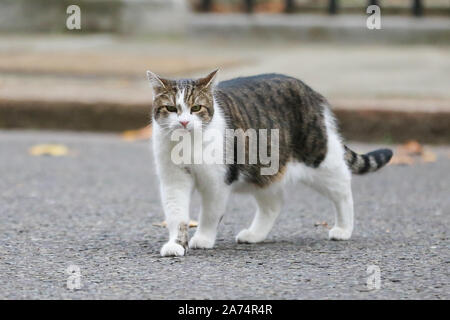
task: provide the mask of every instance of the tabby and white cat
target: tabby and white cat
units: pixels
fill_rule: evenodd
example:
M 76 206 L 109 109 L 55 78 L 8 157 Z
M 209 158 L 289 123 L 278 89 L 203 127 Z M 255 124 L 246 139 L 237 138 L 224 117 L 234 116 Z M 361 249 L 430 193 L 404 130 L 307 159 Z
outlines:
M 254 197 L 257 207 L 254 219 L 249 228 L 242 230 L 235 239 L 240 243 L 258 243 L 266 238 L 282 208 L 285 185 L 288 180 L 301 181 L 331 199 L 336 208 L 335 225 L 329 232 L 329 240 L 348 240 L 353 232 L 353 203 L 351 187 L 351 173 L 360 174 L 375 171 L 387 163 L 392 156 L 391 150 L 381 149 L 363 155 L 357 154 L 343 144 L 336 129 L 332 113 L 325 98 L 297 79 L 279 74 L 269 74 L 233 79 L 216 84 L 217 70 L 203 78 L 197 79 L 170 80 L 162 78 L 149 71 L 147 72 L 153 91 L 153 146 L 157 173 L 159 177 L 162 202 L 169 232 L 169 240 L 161 249 L 161 256 L 183 256 L 188 249 L 210 248 L 214 246 L 218 226 L 224 214 L 230 193 L 234 191 L 249 193 Z M 169 135 L 175 130 L 202 131 L 214 130 L 224 134 L 227 129 L 241 129 L 246 130 L 251 129 L 279 129 L 279 170 L 274 175 L 262 175 L 260 169 L 264 164 L 233 163 L 213 164 L 175 164 L 170 157 L 174 144 Z M 195 188 L 200 193 L 202 206 L 197 230 L 189 242 L 187 229 L 191 196 Z

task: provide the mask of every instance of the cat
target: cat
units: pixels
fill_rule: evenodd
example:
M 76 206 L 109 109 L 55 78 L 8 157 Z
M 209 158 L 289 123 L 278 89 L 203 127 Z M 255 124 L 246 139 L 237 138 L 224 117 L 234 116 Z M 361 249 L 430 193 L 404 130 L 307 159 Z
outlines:
M 325 98 L 298 79 L 280 74 L 267 74 L 238 78 L 218 83 L 216 70 L 204 77 L 196 79 L 171 80 L 163 78 L 150 71 L 146 73 L 153 89 L 152 134 L 156 171 L 159 178 L 162 203 L 169 232 L 169 241 L 164 244 L 160 252 L 162 256 L 184 256 L 188 249 L 208 249 L 214 246 L 218 226 L 224 214 L 229 197 L 232 192 L 248 193 L 254 197 L 257 209 L 253 221 L 249 227 L 239 232 L 235 239 L 239 243 L 257 243 L 265 240 L 282 208 L 287 181 L 300 181 L 329 198 L 335 205 L 335 224 L 328 234 L 330 240 L 349 240 L 353 230 L 353 202 L 351 186 L 351 173 L 360 174 L 375 171 L 388 163 L 392 156 L 392 150 L 381 149 L 362 155 L 356 153 L 343 144 L 336 128 L 334 117 Z M 236 151 L 237 137 L 227 138 L 225 132 L 231 129 L 241 129 L 245 131 L 251 129 L 278 129 L 278 170 L 273 174 L 262 174 L 261 168 L 268 167 L 259 160 L 255 163 L 237 162 L 233 153 L 233 160 L 215 164 L 178 164 L 173 161 L 173 150 L 176 143 L 170 136 L 175 131 L 208 133 L 213 131 L 226 138 L 219 140 L 224 150 L 230 149 Z M 193 237 L 188 239 L 189 206 L 192 194 L 196 188 L 201 197 L 201 210 L 198 227 Z M 244 150 L 248 158 L 252 149 L 247 145 Z M 200 148 L 208 143 L 201 140 Z

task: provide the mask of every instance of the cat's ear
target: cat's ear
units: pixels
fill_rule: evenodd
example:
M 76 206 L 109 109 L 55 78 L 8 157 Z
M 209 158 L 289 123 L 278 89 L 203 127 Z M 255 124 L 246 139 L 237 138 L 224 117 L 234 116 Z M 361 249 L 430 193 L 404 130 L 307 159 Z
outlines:
M 159 76 L 151 71 L 149 69 L 147 72 L 147 77 L 153 90 L 156 91 L 163 89 L 167 89 L 169 85 L 169 80 L 164 79 Z
M 216 69 L 205 77 L 197 80 L 198 85 L 199 85 L 205 88 L 210 88 L 214 87 L 217 82 L 217 76 L 219 69 Z

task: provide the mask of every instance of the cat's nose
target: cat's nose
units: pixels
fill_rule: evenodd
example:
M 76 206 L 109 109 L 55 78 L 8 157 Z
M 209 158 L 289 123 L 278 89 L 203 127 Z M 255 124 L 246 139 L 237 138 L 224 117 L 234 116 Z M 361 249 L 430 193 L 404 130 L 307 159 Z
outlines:
M 182 125 L 185 129 L 186 127 L 189 122 L 190 121 L 179 121 L 181 125 Z

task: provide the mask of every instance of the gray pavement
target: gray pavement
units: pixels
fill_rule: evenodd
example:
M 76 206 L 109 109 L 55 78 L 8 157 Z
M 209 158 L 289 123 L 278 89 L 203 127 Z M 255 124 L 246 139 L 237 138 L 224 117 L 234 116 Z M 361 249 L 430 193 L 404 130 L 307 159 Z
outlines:
M 322 197 L 300 185 L 291 190 L 283 212 L 268 239 L 263 244 L 247 245 L 233 243 L 235 234 L 250 223 L 253 211 L 250 201 L 242 196 L 234 196 L 220 227 L 216 248 L 212 250 L 190 251 L 185 258 L 161 258 L 158 251 L 166 239 L 166 230 L 152 225 L 163 220 L 156 178 L 147 142 L 124 142 L 117 135 L 26 131 L 0 131 L 0 298 L 99 299 L 121 298 L 126 299 L 250 299 L 423 299 L 450 299 L 449 272 L 449 212 L 450 151 L 449 147 L 432 147 L 438 157 L 436 162 L 409 166 L 389 166 L 380 172 L 353 180 L 356 215 L 356 226 L 353 238 L 347 242 L 331 242 L 327 240 L 327 229 L 314 223 L 326 221 L 330 225 L 333 220 L 332 205 Z M 28 154 L 28 149 L 36 143 L 62 142 L 71 149 L 66 157 L 36 157 Z M 366 285 L 368 265 L 377 265 L 381 272 L 381 290 L 369 291 Z M 66 268 L 70 265 L 78 265 L 81 271 L 81 290 L 68 290 Z M 372 145 L 350 144 L 357 150 L 364 151 L 376 147 Z M 195 199 L 192 210 L 195 218 L 199 201 Z

